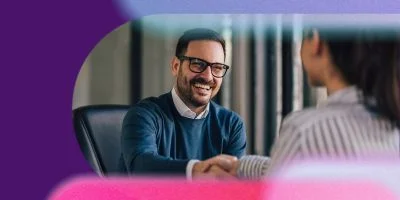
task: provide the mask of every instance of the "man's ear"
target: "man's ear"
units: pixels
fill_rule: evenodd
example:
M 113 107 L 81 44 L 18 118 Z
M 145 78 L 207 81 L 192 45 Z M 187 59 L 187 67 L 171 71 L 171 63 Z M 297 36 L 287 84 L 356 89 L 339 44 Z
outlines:
M 171 71 L 173 75 L 173 76 L 177 76 L 178 74 L 179 69 L 180 65 L 180 60 L 175 56 L 174 56 L 171 61 L 170 65 L 171 67 Z

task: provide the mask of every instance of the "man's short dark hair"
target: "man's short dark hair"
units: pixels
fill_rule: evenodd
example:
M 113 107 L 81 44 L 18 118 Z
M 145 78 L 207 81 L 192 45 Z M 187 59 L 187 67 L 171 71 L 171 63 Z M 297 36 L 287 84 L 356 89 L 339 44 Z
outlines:
M 188 45 L 191 41 L 202 40 L 210 40 L 218 42 L 222 45 L 223 50 L 224 54 L 224 59 L 226 56 L 225 41 L 221 35 L 215 31 L 211 30 L 212 29 L 200 28 L 196 28 L 194 29 L 188 30 L 179 38 L 176 49 L 175 56 L 179 57 L 185 55 Z

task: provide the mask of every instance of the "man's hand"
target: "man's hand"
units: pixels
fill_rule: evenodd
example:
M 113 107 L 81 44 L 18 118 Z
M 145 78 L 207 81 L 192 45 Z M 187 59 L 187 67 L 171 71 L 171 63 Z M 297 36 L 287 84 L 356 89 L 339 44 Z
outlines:
M 238 167 L 238 160 L 236 157 L 222 154 L 217 156 L 216 156 L 207 160 L 196 163 L 193 168 L 192 175 L 193 179 L 205 178 L 206 179 L 235 179 L 237 167 Z

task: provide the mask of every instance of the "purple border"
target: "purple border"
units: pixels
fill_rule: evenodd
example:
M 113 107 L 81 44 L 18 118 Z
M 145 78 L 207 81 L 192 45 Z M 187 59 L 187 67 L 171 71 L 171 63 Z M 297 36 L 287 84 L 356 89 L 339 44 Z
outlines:
M 219 14 L 260 13 L 277 13 L 281 14 L 298 13 L 367 13 L 398 13 L 400 9 L 400 0 L 353 0 L 349 1 L 333 0 L 245 0 L 247 1 L 239 0 L 210 0 L 192 1 L 188 0 L 184 1 L 180 0 L 166 0 L 162 1 L 158 0 L 117 0 L 122 11 L 130 16 L 130 14 L 138 14 L 141 16 L 154 14 L 177 13 L 183 13 L 192 14 L 196 13 L 205 14 Z
M 129 18 L 134 17 L 133 12 L 139 16 L 158 13 L 238 13 L 247 12 L 286 13 L 355 12 L 392 13 L 400 11 L 400 0 L 387 1 L 363 0 L 341 2 L 333 1 L 309 0 L 305 1 L 259 0 L 244 1 L 238 0 L 210 1 L 144 0 L 131 0 L 132 4 L 122 4 L 125 0 L 118 1 L 118 7 L 113 1 L 99 0 L 70 0 L 68 1 L 25 1 L 10 1 L 1 6 L 2 21 L 4 26 L 1 31 L 0 47 L 3 51 L 0 65 L 3 71 L 1 80 L 2 90 L 2 133 L 5 137 L 2 146 L 2 157 L 3 189 L 1 195 L 1 199 L 43 199 L 49 192 L 53 188 L 64 180 L 79 174 L 93 174 L 81 153 L 75 138 L 71 119 L 72 97 L 75 80 L 84 60 L 91 50 L 105 35 L 124 23 Z M 123 14 L 117 11 L 123 7 Z
M 5 137 L 1 146 L 2 158 L 1 167 L 3 187 L 0 194 L 0 199 L 45 199 L 50 190 L 67 178 L 79 174 L 94 174 L 84 159 L 76 140 L 72 124 L 72 96 L 76 77 L 86 57 L 94 46 L 108 33 L 126 21 L 117 10 L 113 2 L 101 0 L 82 1 L 78 0 L 68 1 L 49 1 L 45 3 L 34 1 L 24 4 L 19 1 L 9 1 L 7 7 L 1 6 L 4 10 L 2 14 L 7 12 L 6 27 L 2 28 L 1 41 L 2 55 L 0 60 L 3 72 L 1 74 L 2 96 L 2 133 Z

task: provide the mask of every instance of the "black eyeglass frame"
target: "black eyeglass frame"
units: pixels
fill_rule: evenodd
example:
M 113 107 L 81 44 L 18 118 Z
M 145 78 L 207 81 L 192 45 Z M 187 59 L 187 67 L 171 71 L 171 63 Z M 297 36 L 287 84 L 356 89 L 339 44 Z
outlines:
M 205 60 L 199 58 L 186 56 L 178 56 L 177 58 L 181 61 L 188 60 L 189 62 L 189 67 L 190 71 L 194 72 L 195 73 L 200 73 L 204 72 L 207 68 L 209 65 L 211 68 L 211 72 L 213 76 L 217 78 L 221 78 L 225 76 L 227 72 L 230 67 L 230 66 L 227 65 L 222 63 L 211 63 Z M 200 71 L 193 70 L 191 66 L 192 66 L 192 62 L 193 60 L 197 60 L 202 62 L 206 64 L 202 70 Z M 222 76 L 216 76 L 214 73 L 213 69 L 216 64 L 221 65 L 225 71 Z

